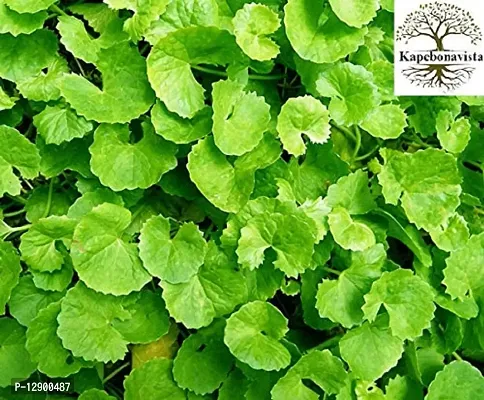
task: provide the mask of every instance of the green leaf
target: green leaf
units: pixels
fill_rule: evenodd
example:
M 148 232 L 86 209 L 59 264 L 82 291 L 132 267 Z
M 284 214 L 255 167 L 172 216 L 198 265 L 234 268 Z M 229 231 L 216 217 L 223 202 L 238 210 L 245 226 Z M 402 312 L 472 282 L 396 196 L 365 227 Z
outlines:
M 329 187 L 328 190 L 327 196 L 324 200 L 325 204 L 331 208 L 342 207 L 346 209 L 350 215 L 365 214 L 367 213 L 376 207 L 374 199 L 370 191 L 369 185 L 368 174 L 358 169 L 357 171 L 348 175 L 342 177 L 334 184 Z
M 15 320 L 3 316 L 0 320 L 0 387 L 6 387 L 11 385 L 13 379 L 23 380 L 29 377 L 35 371 L 36 366 L 31 360 L 30 355 L 25 348 L 26 337 L 25 336 L 25 328 L 18 324 Z
M 184 324 L 187 328 L 196 329 L 210 325 L 214 318 L 230 313 L 238 305 L 247 300 L 247 286 L 244 275 L 238 270 L 237 264 L 211 242 L 209 245 L 204 264 L 187 283 L 172 284 L 162 281 L 163 297 L 170 314 L 176 321 Z
M 218 400 L 246 400 L 245 395 L 248 389 L 249 382 L 241 370 L 236 368 L 237 369 L 233 369 L 228 378 L 222 385 L 221 389 L 219 391 L 219 395 Z
M 64 257 L 63 253 L 59 248 L 63 242 L 68 248 L 77 223 L 75 220 L 71 220 L 65 216 L 52 216 L 47 218 L 43 218 L 33 224 L 29 231 L 22 236 L 19 248 L 21 252 L 22 257 L 31 268 L 40 272 L 51 272 L 61 269 L 64 263 Z
M 120 206 L 124 206 L 124 201 L 120 195 L 106 188 L 101 188 L 95 190 L 91 192 L 86 192 L 80 197 L 70 206 L 68 211 L 67 216 L 72 219 L 79 219 L 86 215 L 95 207 L 104 203 L 109 203 L 114 204 Z
M 143 267 L 138 255 L 138 250 L 136 244 L 125 241 L 122 235 L 131 223 L 131 213 L 122 207 L 113 204 L 105 203 L 96 207 L 90 212 L 81 218 L 74 232 L 71 253 L 74 266 L 81 280 L 94 290 L 107 294 L 122 295 L 139 290 L 152 278 Z
M 449 400 L 458 399 L 467 400 L 476 399 L 484 396 L 484 379 L 479 370 L 466 361 L 454 361 L 443 368 L 442 371 L 437 374 L 435 379 L 430 385 L 425 400 Z
M 28 327 L 33 319 L 37 316 L 38 312 L 50 304 L 59 300 L 63 297 L 64 293 L 49 291 L 45 291 L 40 289 L 35 286 L 31 276 L 27 275 L 21 277 L 19 283 L 12 291 L 10 299 L 8 303 L 10 314 L 21 324 Z
M 365 322 L 362 326 L 348 331 L 340 341 L 339 345 L 342 358 L 347 362 L 355 376 L 364 380 L 372 382 L 379 378 L 386 372 L 396 365 L 403 352 L 403 341 L 393 336 L 383 319 L 379 318 L 376 322 L 372 324 Z M 371 355 L 364 351 L 361 349 L 371 349 Z
M 311 96 L 304 96 L 290 99 L 282 106 L 277 122 L 277 130 L 285 150 L 296 156 L 302 156 L 306 151 L 306 147 L 302 138 L 303 134 L 307 136 L 311 142 L 321 144 L 328 142 L 330 135 L 329 114 L 327 109 L 322 103 Z
M 15 11 L 19 13 L 27 13 L 32 14 L 44 10 L 48 9 L 50 6 L 56 2 L 56 0 L 3 0 L 4 4 L 5 4 L 10 8 Z
M 191 118 L 204 107 L 204 89 L 195 79 L 190 67 L 202 64 L 226 65 L 243 61 L 244 57 L 235 42 L 235 38 L 225 31 L 210 27 L 190 27 L 175 31 L 160 39 L 153 47 L 147 60 L 149 80 L 158 97 L 162 100 L 169 111 L 174 112 L 185 118 Z
M 127 0 L 107 0 L 105 1 L 112 9 L 127 9 L 133 11 L 134 15 L 126 20 L 124 24 L 124 30 L 129 33 L 130 36 L 133 41 L 139 41 L 150 26 L 152 22 L 156 21 L 165 11 L 170 0 L 141 0 L 137 1 Z
M 423 400 L 423 395 L 421 386 L 418 384 L 411 378 L 407 376 L 403 376 L 397 375 L 396 377 L 390 380 L 386 388 L 386 399 L 403 400 Z
M 98 40 L 94 40 L 87 32 L 82 21 L 74 16 L 63 15 L 58 17 L 57 29 L 60 35 L 60 40 L 67 50 L 73 54 L 77 58 L 89 63 L 95 64 L 98 59 L 98 53 L 101 49 Z
M 0 244 L 0 315 L 5 315 L 5 305 L 10 298 L 12 291 L 17 285 L 19 281 L 19 276 L 21 272 L 20 258 L 17 252 L 11 243 L 1 241 Z
M 191 222 L 181 226 L 173 239 L 170 236 L 170 225 L 169 220 L 160 215 L 150 218 L 142 227 L 139 246 L 140 256 L 146 269 L 153 275 L 169 283 L 175 284 L 189 281 L 191 277 L 195 275 L 204 261 L 207 246 L 202 234 L 196 225 Z
M 212 111 L 210 107 L 204 107 L 191 119 L 183 118 L 167 110 L 163 103 L 157 101 L 151 111 L 151 119 L 156 133 L 160 135 L 167 140 L 171 141 L 178 144 L 184 144 L 193 142 L 206 136 L 212 131 Z
M 57 49 L 57 39 L 53 32 L 45 30 L 38 30 L 29 35 L 22 34 L 15 37 L 9 34 L 4 34 L 0 35 L 0 77 L 15 82 L 19 82 L 32 77 L 41 72 L 42 69 L 49 67 L 56 57 Z
M 38 175 L 40 160 L 39 152 L 35 146 L 15 129 L 0 124 L 0 198 L 5 192 L 14 195 L 20 195 L 21 186 L 19 178 L 13 173 L 13 167 L 25 178 L 32 179 Z
M 338 206 L 329 214 L 328 219 L 329 226 L 335 242 L 345 249 L 355 251 L 363 251 L 375 245 L 376 241 L 374 233 L 366 224 L 354 221 L 347 210 Z
M 304 384 L 302 380 L 309 380 L 325 391 L 325 395 L 337 394 L 344 386 L 347 375 L 342 362 L 339 358 L 333 356 L 329 350 L 320 351 L 316 350 L 305 355 L 292 367 L 288 371 L 285 376 L 281 378 L 271 390 L 272 400 L 298 399 L 303 400 L 315 400 L 319 399 L 319 395 Z
M 240 156 L 254 149 L 261 140 L 265 131 L 267 130 L 270 120 L 270 107 L 264 100 L 263 96 L 257 96 L 255 92 L 244 92 L 244 85 L 228 80 L 214 83 L 212 92 L 213 102 L 213 131 L 215 144 L 224 154 Z
M 361 123 L 361 127 L 373 136 L 382 139 L 397 139 L 404 131 L 407 126 L 406 115 L 404 111 L 398 105 L 390 104 L 385 104 L 376 108 L 368 114 L 365 120 Z
M 188 163 L 187 167 L 190 173 L 190 178 L 195 184 L 205 197 L 217 207 L 226 212 L 236 212 L 242 208 L 244 204 L 248 201 L 254 186 L 254 176 L 252 170 L 241 169 L 237 168 L 237 164 L 232 166 L 221 151 L 217 148 L 212 137 L 209 137 L 200 141 L 193 147 L 188 157 Z
M 55 302 L 40 310 L 36 317 L 31 322 L 27 332 L 26 348 L 29 352 L 33 361 L 37 363 L 37 369 L 43 373 L 51 377 L 65 377 L 73 374 L 77 372 L 82 368 L 91 364 L 79 358 L 73 357 L 70 351 L 66 350 L 62 345 L 61 339 L 58 337 L 56 332 L 59 325 L 57 321 L 57 318 L 61 310 L 60 302 Z
M 177 386 L 173 379 L 172 370 L 172 361 L 168 359 L 154 359 L 149 361 L 140 367 L 133 370 L 124 382 L 126 400 L 143 400 L 147 399 L 154 400 L 186 400 L 185 392 Z
M 373 284 L 369 293 L 365 295 L 365 304 L 362 309 L 366 318 L 370 321 L 374 321 L 382 305 L 389 314 L 389 325 L 393 335 L 404 340 L 408 339 L 413 340 L 422 335 L 424 329 L 430 328 L 430 323 L 434 316 L 434 312 L 436 308 L 433 302 L 434 295 L 430 286 L 420 278 L 414 275 L 411 270 L 400 269 L 390 272 L 384 272 L 380 278 Z
M 60 216 L 65 215 L 72 200 L 72 193 L 60 192 L 56 190 L 54 182 L 50 198 L 50 207 L 48 207 L 49 203 L 49 191 L 50 182 L 49 185 L 36 186 L 32 192 L 31 192 L 29 197 L 25 206 L 26 214 L 26 219 L 33 224 L 43 218 L 47 208 L 49 208 L 48 216 L 56 215 Z
M 91 170 L 100 180 L 102 184 L 116 191 L 120 191 L 126 189 L 147 188 L 158 182 L 162 175 L 176 166 L 175 154 L 177 150 L 175 145 L 155 134 L 152 125 L 148 122 L 142 122 L 142 139 L 134 144 L 130 143 L 130 131 L 128 125 L 114 125 L 102 124 L 95 130 L 94 141 L 89 150 L 91 154 Z
M 436 129 L 436 122 L 438 115 L 442 110 L 446 110 L 450 111 L 454 119 L 460 112 L 462 103 L 457 98 L 448 96 L 419 96 L 410 98 L 416 112 L 408 117 L 409 125 L 414 128 L 416 132 L 421 134 L 424 138 L 433 135 Z
M 136 302 L 125 306 L 125 310 L 131 314 L 131 318 L 126 320 L 121 321 L 117 320 L 113 321 L 112 325 L 125 339 L 131 343 L 150 343 L 158 339 L 167 334 L 170 326 L 169 316 L 162 298 L 160 292 L 142 291 L 136 293 L 137 297 Z
M 383 148 L 380 152 L 386 162 L 378 175 L 378 179 L 383 188 L 383 195 L 387 203 L 397 205 L 399 198 L 410 222 L 414 223 L 419 228 L 430 230 L 444 224 L 454 213 L 460 203 L 459 196 L 461 192 L 460 184 L 461 180 L 457 167 L 455 158 L 451 155 L 435 149 L 427 149 L 411 154 Z
M 43 25 L 48 16 L 47 12 L 43 11 L 27 14 L 14 11 L 2 2 L 0 5 L 0 19 L 3 23 L 0 27 L 0 34 L 9 33 L 15 36 L 22 34 L 30 34 L 35 31 L 42 28 Z
M 469 231 L 466 220 L 460 214 L 455 214 L 442 226 L 429 231 L 431 237 L 435 244 L 442 250 L 450 252 L 458 249 L 466 244 L 469 238 Z
M 403 222 L 390 213 L 382 209 L 378 209 L 372 212 L 385 218 L 388 224 L 388 228 L 387 235 L 397 239 L 406 245 L 414 254 L 417 258 L 424 266 L 429 267 L 432 263 L 432 261 L 429 249 L 427 245 L 414 225 Z
M 436 124 L 437 136 L 443 148 L 448 151 L 454 153 L 460 153 L 464 151 L 470 139 L 471 129 L 471 125 L 468 119 L 464 117 L 459 118 L 454 121 L 454 118 L 451 112 L 447 110 L 441 110 L 437 116 Z
M 262 369 L 268 371 L 279 370 L 288 366 L 290 362 L 290 353 L 281 342 L 288 330 L 286 317 L 275 307 L 268 303 L 260 301 L 255 301 L 244 305 L 227 320 L 224 341 L 233 355 L 238 359 L 253 368 L 258 370 Z M 270 353 L 270 357 L 266 356 Z
M 60 57 L 55 57 L 49 65 L 36 74 L 17 83 L 17 88 L 22 95 L 27 98 L 34 101 L 47 101 L 58 100 L 61 96 L 60 87 L 60 83 L 63 77 L 63 74 L 69 72 L 66 60 Z M 45 68 L 48 70 L 44 73 Z
M 101 33 L 107 30 L 112 22 L 118 20 L 118 11 L 114 10 L 104 3 L 77 3 L 69 6 L 69 10 L 75 14 L 81 15 L 96 32 Z
M 296 198 L 300 204 L 309 199 L 313 200 L 326 193 L 329 186 L 339 178 L 349 173 L 349 166 L 343 161 L 339 157 L 333 149 L 333 144 L 330 142 L 323 145 L 308 145 L 307 152 L 304 160 L 301 165 L 293 162 L 289 167 L 294 178 L 293 186 Z
M 362 309 L 364 302 L 364 295 L 370 291 L 372 283 L 380 277 L 382 268 L 386 259 L 386 253 L 382 244 L 378 244 L 362 252 L 353 252 L 351 256 L 351 264 L 349 268 L 342 271 L 337 280 L 323 279 L 322 283 L 319 284 L 316 296 L 316 307 L 321 317 L 327 318 L 348 328 L 361 324 L 364 316 Z
M 373 75 L 362 66 L 345 62 L 333 66 L 321 74 L 317 82 L 317 89 L 321 96 L 331 97 L 329 108 L 330 116 L 337 124 L 349 126 L 362 123 L 368 116 L 380 103 L 380 98 L 377 88 L 373 82 Z
M 79 400 L 115 400 L 116 398 L 112 396 L 109 396 L 105 391 L 94 388 L 95 389 L 90 389 L 83 392 L 81 394 L 79 397 Z
M 13 109 L 12 108 L 14 107 L 17 100 L 16 98 L 11 98 L 0 86 L 0 111 Z
M 202 26 L 206 27 L 213 26 L 220 26 L 219 21 L 219 6 L 216 0 L 196 0 L 188 2 L 184 0 L 171 0 L 168 4 L 165 12 L 160 16 L 159 20 L 153 22 L 145 34 L 145 39 L 153 45 L 159 40 L 167 34 L 187 27 Z
M 449 258 L 446 259 L 446 267 L 443 272 L 444 276 L 443 284 L 447 287 L 446 291 L 453 298 L 464 300 L 467 295 L 473 295 L 473 291 L 479 291 L 484 284 L 484 274 L 480 266 L 484 260 L 484 233 L 472 236 L 464 246 L 452 252 Z
M 336 0 L 329 0 L 332 9 L 339 19 L 346 23 L 348 25 L 353 27 L 360 28 L 367 24 L 377 15 L 377 11 L 380 7 L 379 0 L 352 0 L 348 1 Z
M 81 139 L 74 139 L 69 142 L 65 142 L 60 145 L 45 145 L 42 138 L 38 135 L 37 140 L 37 147 L 39 151 L 41 159 L 40 166 L 40 173 L 47 178 L 52 178 L 66 170 L 77 171 L 82 177 L 93 177 L 89 167 L 90 155 L 88 150 L 91 140 Z M 54 198 L 54 204 L 58 201 Z
M 138 51 L 126 43 L 122 43 L 100 51 L 98 57 L 97 66 L 102 76 L 102 90 L 86 79 L 76 74 L 65 75 L 61 82 L 61 91 L 67 102 L 74 108 L 77 113 L 87 119 L 103 123 L 126 123 L 146 112 L 154 102 L 154 95 L 147 78 L 145 59 L 139 55 Z M 119 82 L 126 82 L 121 86 Z
M 173 364 L 173 371 L 174 379 L 181 388 L 190 390 L 200 395 L 211 393 L 218 389 L 229 373 L 233 366 L 234 360 L 223 341 L 223 331 L 226 323 L 222 321 L 218 321 L 209 327 L 200 330 L 186 339 L 179 350 Z
M 252 59 L 260 61 L 269 60 L 276 57 L 279 53 L 279 46 L 268 36 L 276 32 L 280 25 L 280 21 L 278 15 L 268 7 L 262 4 L 245 4 L 244 7 L 237 11 L 233 19 L 234 33 L 237 43 L 244 52 Z
M 340 59 L 357 50 L 364 42 L 364 37 L 367 32 L 367 28 L 358 29 L 350 27 L 339 20 L 329 7 L 329 4 L 322 2 L 315 4 L 309 0 L 289 0 L 285 8 L 285 13 L 284 22 L 288 38 L 295 51 L 302 58 L 317 63 L 332 63 Z
M 130 312 L 123 307 L 125 298 L 102 294 L 89 289 L 83 283 L 79 283 L 68 291 L 61 303 L 61 310 L 57 318 L 59 324 L 57 335 L 61 338 L 63 346 L 72 352 L 74 356 L 90 361 L 108 362 L 123 359 L 127 350 L 127 342 L 112 324 L 118 320 L 122 321 L 131 318 Z M 78 328 L 82 325 L 82 330 Z
M 69 259 L 69 263 L 64 265 L 61 269 L 51 272 L 40 272 L 33 270 L 29 271 L 32 273 L 33 281 L 36 287 L 43 290 L 48 291 L 53 291 L 62 292 L 67 289 L 72 280 L 73 276 L 73 268 Z
M 261 265 L 264 260 L 264 252 L 270 248 L 274 250 L 277 256 L 274 266 L 282 271 L 288 276 L 293 277 L 297 277 L 299 273 L 303 273 L 310 263 L 315 241 L 315 236 L 311 229 L 308 219 L 297 214 L 293 214 L 285 215 L 277 213 L 265 213 L 254 217 L 248 221 L 247 225 L 241 229 L 241 235 L 236 252 L 238 256 L 238 262 L 244 267 L 252 270 Z

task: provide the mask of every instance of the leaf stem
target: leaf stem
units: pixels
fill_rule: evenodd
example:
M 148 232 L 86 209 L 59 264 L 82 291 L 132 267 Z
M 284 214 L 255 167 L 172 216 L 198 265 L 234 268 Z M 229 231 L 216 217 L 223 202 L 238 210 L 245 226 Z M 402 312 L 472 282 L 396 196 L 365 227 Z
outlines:
M 283 74 L 267 75 L 249 74 L 248 78 L 252 80 L 272 81 L 277 80 L 275 81 L 282 79 L 285 75 Z M 199 65 L 192 65 L 191 68 L 199 71 L 218 76 L 223 77 L 228 77 L 228 75 L 225 71 L 221 71 L 210 68 L 198 66 Z
M 18 203 L 25 205 L 27 204 L 27 200 L 19 196 L 14 196 L 7 194 L 6 195 L 6 196 Z
M 103 385 L 115 376 L 124 369 L 130 365 L 130 361 L 126 362 L 119 367 L 113 371 L 103 379 Z
M 330 121 L 330 123 L 333 127 L 341 132 L 346 136 L 350 138 L 355 142 L 356 142 L 356 138 L 352 131 L 349 129 L 343 126 L 338 125 L 334 122 L 332 121 Z
M 480 164 L 476 162 L 467 160 L 464 162 L 482 171 L 484 171 L 483 166 Z
M 18 227 L 11 227 L 5 224 L 8 229 L 0 235 L 0 239 L 1 237 L 5 241 L 7 237 L 13 233 L 18 232 L 22 232 L 28 230 L 32 225 L 33 224 L 29 224 Z
M 370 157 L 375 153 L 377 152 L 380 147 L 380 144 L 377 144 L 375 147 L 368 152 L 362 155 L 355 158 L 354 161 L 362 161 Z
M 455 352 L 453 352 L 452 355 L 455 359 L 459 361 L 463 361 L 463 359 L 460 355 Z
M 431 148 L 432 146 L 424 142 L 416 133 L 412 133 L 412 136 L 415 141 L 420 145 L 426 148 Z
M 362 142 L 361 133 L 359 128 L 356 124 L 354 130 L 356 139 L 355 144 L 355 146 L 352 158 L 352 159 L 354 162 L 357 157 L 358 153 L 361 147 L 361 140 Z
M 324 341 L 318 345 L 311 349 L 312 350 L 323 350 L 331 347 L 339 342 L 342 336 L 343 335 L 336 335 L 338 336 L 334 336 Z
M 22 209 L 12 212 L 8 213 L 4 213 L 3 216 L 6 218 L 8 218 L 20 215 L 26 212 L 26 211 L 23 207 Z
M 54 4 L 49 7 L 52 11 L 56 13 L 64 16 L 68 16 L 68 14 L 55 4 Z
M 74 58 L 74 60 L 76 63 L 80 71 L 82 76 L 85 78 L 86 78 L 86 75 L 81 64 L 77 58 Z
M 326 271 L 334 274 L 339 275 L 341 274 L 341 271 L 328 267 L 324 266 L 321 268 Z
M 56 179 L 57 178 L 53 177 L 50 182 L 49 187 L 48 197 L 46 207 L 42 216 L 42 218 L 46 218 L 49 214 L 51 210 L 52 199 L 53 195 L 53 190 Z

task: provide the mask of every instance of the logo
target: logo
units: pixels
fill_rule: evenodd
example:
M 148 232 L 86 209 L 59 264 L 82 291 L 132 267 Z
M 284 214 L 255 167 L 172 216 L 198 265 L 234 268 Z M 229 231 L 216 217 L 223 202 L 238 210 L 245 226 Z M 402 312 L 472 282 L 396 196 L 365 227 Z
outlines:
M 417 0 L 396 0 L 395 18 L 396 22 L 395 43 L 395 95 L 484 95 L 484 49 L 483 45 L 484 7 L 480 0 L 455 0 L 424 2 Z

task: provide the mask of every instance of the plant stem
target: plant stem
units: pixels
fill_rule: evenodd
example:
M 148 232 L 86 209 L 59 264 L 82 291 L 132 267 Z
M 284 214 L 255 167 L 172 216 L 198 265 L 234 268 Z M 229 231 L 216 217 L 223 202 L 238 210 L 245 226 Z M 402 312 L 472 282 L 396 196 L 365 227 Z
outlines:
M 7 194 L 5 195 L 16 202 L 17 202 L 24 205 L 27 204 L 27 200 L 19 196 L 14 196 Z
M 380 144 L 378 144 L 371 150 L 363 155 L 359 156 L 354 159 L 354 161 L 362 161 L 371 156 L 376 152 L 377 152 L 380 147 Z
M 54 4 L 49 7 L 53 12 L 54 12 L 61 15 L 68 16 L 68 14 L 66 13 L 60 8 L 55 4 Z
M 4 238 L 2 239 L 4 240 L 13 233 L 18 232 L 22 232 L 28 230 L 32 225 L 33 224 L 29 224 L 18 227 L 9 227 L 7 224 L 8 230 L 1 235 L 0 238 Z
M 356 142 L 356 138 L 352 131 L 345 127 L 338 125 L 332 121 L 330 121 L 330 123 L 333 127 L 341 132 L 346 136 L 351 138 L 354 142 Z
M 4 213 L 3 216 L 6 218 L 8 218 L 20 215 L 26 212 L 26 211 L 23 207 L 22 209 L 12 212 L 8 213 Z
M 83 69 L 81 64 L 77 58 L 74 58 L 74 60 L 76 63 L 80 71 L 82 76 L 85 78 L 86 78 L 86 75 Z
M 455 359 L 459 361 L 463 361 L 463 358 L 455 352 L 453 352 L 452 355 Z
M 466 160 L 465 163 L 466 163 L 472 166 L 481 170 L 482 172 L 483 170 L 483 166 L 480 164 L 476 162 Z
M 49 189 L 47 203 L 46 207 L 42 216 L 42 218 L 46 218 L 49 214 L 51 210 L 52 198 L 53 194 L 53 190 L 56 179 L 57 178 L 53 177 L 50 182 L 49 187 Z
M 124 369 L 130 365 L 130 361 L 126 362 L 119 367 L 108 375 L 103 379 L 103 385 L 115 376 Z
M 328 267 L 324 266 L 321 268 L 326 271 L 334 274 L 339 275 L 341 274 L 341 271 Z
M 330 338 L 321 343 L 313 348 L 312 350 L 323 350 L 329 348 L 338 343 L 342 336 L 343 335 L 339 335 Z
M 420 145 L 426 148 L 431 148 L 432 146 L 424 142 L 417 134 L 413 133 L 412 136 L 415 141 Z
M 355 126 L 355 130 L 354 128 L 356 140 L 355 142 L 355 146 L 352 158 L 353 162 L 355 160 L 357 156 L 361 146 L 361 142 L 362 138 L 361 139 L 361 134 L 360 130 L 358 126 Z
M 248 78 L 252 80 L 255 80 L 270 81 L 283 79 L 285 75 L 284 74 L 266 75 L 249 74 Z M 196 70 L 214 75 L 222 77 L 228 77 L 228 74 L 226 72 L 204 67 L 192 65 L 191 68 Z

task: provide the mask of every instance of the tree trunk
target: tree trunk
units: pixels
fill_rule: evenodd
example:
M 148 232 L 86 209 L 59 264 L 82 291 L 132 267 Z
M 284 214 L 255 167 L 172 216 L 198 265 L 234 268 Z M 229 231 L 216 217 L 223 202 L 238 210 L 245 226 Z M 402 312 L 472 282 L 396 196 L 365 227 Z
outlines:
M 443 42 L 442 38 L 436 37 L 434 37 L 435 43 L 436 41 L 437 51 L 444 51 Z

